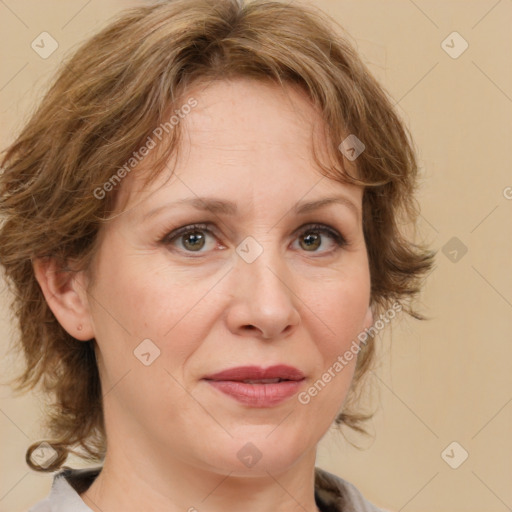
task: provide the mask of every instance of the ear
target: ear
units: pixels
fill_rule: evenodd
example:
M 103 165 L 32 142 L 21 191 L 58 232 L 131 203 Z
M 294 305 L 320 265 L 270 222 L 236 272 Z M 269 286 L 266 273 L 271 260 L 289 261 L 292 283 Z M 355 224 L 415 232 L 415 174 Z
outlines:
M 33 261 L 33 267 L 36 278 L 41 288 L 47 303 L 60 324 L 70 335 L 79 340 L 86 341 L 94 338 L 94 332 L 90 314 L 87 292 L 87 281 L 83 272 L 60 268 L 53 258 L 41 258 Z

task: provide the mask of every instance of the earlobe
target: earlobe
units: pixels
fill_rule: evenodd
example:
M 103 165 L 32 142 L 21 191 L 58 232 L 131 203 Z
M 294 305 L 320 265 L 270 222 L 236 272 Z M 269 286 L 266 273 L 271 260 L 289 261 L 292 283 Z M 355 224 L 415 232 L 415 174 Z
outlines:
M 55 260 L 51 258 L 41 258 L 33 261 L 33 267 L 35 275 L 48 305 L 62 327 L 73 337 L 82 341 L 88 341 L 94 337 L 83 272 L 59 268 Z

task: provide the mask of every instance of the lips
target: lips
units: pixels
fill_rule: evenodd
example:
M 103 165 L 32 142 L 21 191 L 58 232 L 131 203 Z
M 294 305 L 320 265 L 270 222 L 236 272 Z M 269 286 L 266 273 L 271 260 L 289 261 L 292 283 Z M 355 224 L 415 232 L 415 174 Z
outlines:
M 222 381 L 236 381 L 241 382 L 252 381 L 252 383 L 265 383 L 264 381 L 272 382 L 287 381 L 298 381 L 304 379 L 304 374 L 296 368 L 286 365 L 276 365 L 266 368 L 255 366 L 249 366 L 237 367 L 229 369 L 204 377 L 205 380 Z
M 305 377 L 303 373 L 296 368 L 285 365 L 276 365 L 265 369 L 255 366 L 249 366 L 233 368 L 210 375 L 203 379 L 214 388 L 233 399 L 247 406 L 261 408 L 274 406 L 286 400 L 298 392 Z

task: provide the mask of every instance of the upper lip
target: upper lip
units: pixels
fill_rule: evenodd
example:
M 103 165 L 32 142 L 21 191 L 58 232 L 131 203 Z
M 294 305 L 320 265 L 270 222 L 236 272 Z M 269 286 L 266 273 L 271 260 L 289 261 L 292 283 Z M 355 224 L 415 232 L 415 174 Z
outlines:
M 255 380 L 272 379 L 279 378 L 283 380 L 289 380 L 298 381 L 304 379 L 304 374 L 298 369 L 294 367 L 286 365 L 275 365 L 267 368 L 256 366 L 244 366 L 227 369 L 217 373 L 206 376 L 203 378 L 207 380 L 226 381 L 234 381 Z

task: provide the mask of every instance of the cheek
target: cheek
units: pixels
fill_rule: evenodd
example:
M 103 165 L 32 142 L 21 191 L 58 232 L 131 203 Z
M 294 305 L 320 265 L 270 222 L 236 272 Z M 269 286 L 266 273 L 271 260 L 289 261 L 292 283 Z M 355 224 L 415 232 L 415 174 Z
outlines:
M 162 262 L 157 258 L 152 258 L 146 255 L 125 255 L 117 258 L 109 257 L 105 252 L 98 275 L 99 286 L 93 290 L 93 295 L 98 298 L 95 310 L 101 321 L 116 330 L 120 329 L 134 340 L 151 336 L 161 340 L 175 328 L 205 293 L 206 283 L 194 281 L 184 272 L 176 272 L 162 266 Z M 110 253 L 115 254 L 113 247 L 106 250 Z
M 334 279 L 324 283 L 310 299 L 314 305 L 314 311 L 318 317 L 318 323 L 323 325 L 323 331 L 327 330 L 329 335 L 323 338 L 330 350 L 340 350 L 363 330 L 370 300 L 370 285 L 369 272 L 363 267 L 338 279 Z
M 194 278 L 191 272 L 176 272 L 165 266 L 156 258 L 130 256 L 116 259 L 104 257 L 98 287 L 92 292 L 97 299 L 94 303 L 95 330 L 104 362 L 106 378 L 113 381 L 128 370 L 144 380 L 144 387 L 159 388 L 158 381 L 167 370 L 179 380 L 183 381 L 182 368 L 207 336 L 218 309 L 222 308 L 221 299 L 214 287 L 216 280 Z M 146 359 L 155 360 L 148 369 L 157 368 L 161 370 L 155 380 L 136 356 L 149 353 Z
M 207 286 L 194 284 L 178 274 L 162 273 L 150 267 L 141 265 L 143 258 L 120 259 L 103 264 L 100 284 L 93 292 L 96 297 L 94 312 L 97 334 L 96 338 L 101 352 L 101 380 L 105 391 L 112 390 L 106 394 L 105 409 L 113 425 L 119 418 L 132 417 L 155 419 L 168 425 L 177 420 L 172 412 L 180 404 L 185 407 L 192 401 L 180 384 L 184 382 L 183 371 L 188 360 L 197 349 L 209 326 L 205 317 L 201 299 L 207 291 Z
M 362 264 L 353 266 L 350 271 L 344 272 L 323 281 L 320 287 L 309 287 L 307 296 L 304 288 L 301 296 L 308 307 L 307 323 L 318 359 L 315 368 L 315 378 L 303 394 L 298 397 L 300 403 L 308 409 L 312 407 L 319 411 L 330 411 L 331 417 L 327 419 L 327 424 L 334 419 L 346 397 L 353 377 L 359 351 L 358 334 L 364 331 L 370 299 L 370 279 L 367 267 L 361 258 Z

